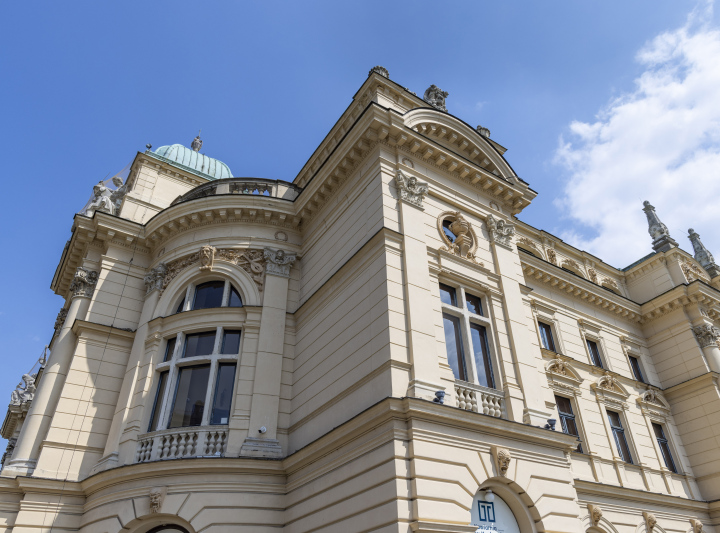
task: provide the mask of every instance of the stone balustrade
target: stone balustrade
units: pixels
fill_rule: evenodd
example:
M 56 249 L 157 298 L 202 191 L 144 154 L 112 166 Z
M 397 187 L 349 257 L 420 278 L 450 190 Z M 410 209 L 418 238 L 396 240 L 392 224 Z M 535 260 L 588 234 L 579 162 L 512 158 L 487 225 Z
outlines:
M 176 198 L 171 205 L 175 205 L 187 201 L 210 196 L 239 194 L 240 195 L 255 195 L 294 201 L 302 189 L 289 182 L 259 178 L 228 178 L 210 182 L 196 188 Z
M 160 460 L 196 457 L 224 456 L 227 445 L 228 429 L 224 426 L 199 426 L 201 427 L 177 428 L 139 435 L 136 456 L 137 463 Z
M 503 417 L 504 413 L 504 396 L 502 392 L 497 390 L 488 388 L 462 381 L 456 379 L 455 386 L 456 406 L 462 409 L 481 413 L 495 417 Z

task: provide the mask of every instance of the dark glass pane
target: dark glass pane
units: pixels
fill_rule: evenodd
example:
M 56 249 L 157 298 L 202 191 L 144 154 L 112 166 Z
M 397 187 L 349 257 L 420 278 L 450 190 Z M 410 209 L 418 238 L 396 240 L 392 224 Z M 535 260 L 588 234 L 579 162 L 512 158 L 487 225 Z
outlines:
M 645 383 L 644 377 L 641 370 L 639 362 L 637 358 L 633 356 L 629 356 L 630 361 L 634 376 L 636 380 Z
M 229 298 L 228 307 L 242 307 L 243 305 L 242 300 L 239 293 L 235 288 L 231 286 L 230 296 Z
M 622 459 L 626 462 L 631 464 L 633 463 L 629 448 L 623 430 L 613 430 L 618 448 L 619 453 Z
M 460 323 L 458 318 L 450 315 L 443 314 L 443 318 L 447 356 L 448 362 L 452 369 L 456 379 L 467 381 L 463 358 L 462 345 L 460 334 Z
M 175 349 L 176 343 L 176 337 L 173 337 L 167 341 L 167 344 L 165 353 L 163 361 L 168 361 L 173 358 L 172 357 Z
M 179 372 L 172 412 L 169 428 L 195 426 L 201 426 L 210 369 L 210 365 L 201 365 L 203 366 L 187 367 L 181 368 Z
M 185 349 L 183 357 L 193 357 L 212 354 L 214 347 L 216 331 L 212 331 L 210 332 L 206 332 L 187 335 L 185 345 Z
M 594 365 L 600 368 L 604 368 L 602 362 L 599 351 L 599 349 L 596 342 L 587 339 L 587 345 Z
M 570 400 L 564 397 L 555 396 L 556 403 L 559 414 L 564 414 L 573 415 L 573 412 Z
M 622 424 L 618 413 L 611 411 L 607 411 L 608 416 L 610 423 L 610 424 L 613 428 L 617 428 L 622 429 Z
M 183 298 L 180 302 L 176 310 L 176 313 L 179 313 L 183 311 L 184 306 L 185 302 L 185 298 Z
M 486 329 L 482 326 L 475 324 L 470 325 L 473 352 L 477 370 L 478 378 L 478 383 L 483 386 L 494 388 L 494 383 L 489 355 L 486 333 Z
M 147 431 L 156 431 L 162 429 L 158 427 L 161 411 L 161 405 L 164 397 L 167 384 L 167 379 L 168 373 L 167 371 L 160 374 L 159 380 L 149 426 Z
M 470 294 L 466 293 L 466 306 L 468 310 L 472 313 L 479 315 L 483 315 L 482 303 L 481 298 Z
M 661 450 L 666 467 L 673 472 L 677 474 L 677 470 L 670 450 L 669 444 L 664 434 L 663 429 L 661 425 L 656 423 L 652 423 L 652 427 L 656 437 L 659 446 Z
M 456 290 L 452 287 L 440 283 L 440 293 L 442 302 L 448 305 L 457 306 Z
M 241 332 L 240 330 L 228 330 L 224 331 L 222 348 L 221 353 L 224 354 L 238 354 L 239 352 Z
M 224 281 L 212 281 L 196 286 L 195 297 L 193 304 L 193 309 L 200 309 L 220 307 L 222 303 L 222 299 L 225 283 Z
M 451 243 L 455 242 L 456 238 L 455 234 L 450 230 L 450 226 L 453 222 L 447 219 L 443 221 L 443 230 L 445 235 L 449 240 Z
M 219 365 L 210 424 L 215 425 L 223 425 L 228 424 L 234 381 L 236 364 L 221 364 Z
M 658 439 L 666 440 L 666 439 L 662 428 L 663 427 L 656 423 L 652 423 L 652 427 L 656 437 Z
M 574 417 L 564 417 L 564 422 L 565 422 L 564 426 L 565 433 L 571 435 L 575 436 L 579 436 L 579 434 Z
M 539 322 L 538 323 L 540 329 L 541 339 L 543 344 L 543 348 L 554 352 L 556 351 L 554 343 L 551 326 L 545 323 Z

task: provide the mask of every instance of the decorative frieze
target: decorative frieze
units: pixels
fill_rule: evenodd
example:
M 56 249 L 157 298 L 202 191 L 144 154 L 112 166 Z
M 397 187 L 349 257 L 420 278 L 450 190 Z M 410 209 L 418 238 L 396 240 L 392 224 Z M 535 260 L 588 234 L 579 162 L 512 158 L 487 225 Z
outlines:
M 264 251 L 265 266 L 267 273 L 283 277 L 289 277 L 290 269 L 296 258 L 296 254 L 292 253 L 286 253 L 283 249 L 273 250 L 267 247 Z
M 98 273 L 83 267 L 78 267 L 74 277 L 69 288 L 73 297 L 83 297 L 92 298 L 98 279 Z
M 692 330 L 698 342 L 702 348 L 718 345 L 718 340 L 720 337 L 720 329 L 708 324 L 701 325 L 692 327 Z
M 422 208 L 422 203 L 425 196 L 428 192 L 429 188 L 428 184 L 418 181 L 416 177 L 412 176 L 408 177 L 400 170 L 398 170 L 395 179 L 395 183 L 399 193 L 400 199 L 417 207 Z
M 513 236 L 515 235 L 515 227 L 502 219 L 496 219 L 492 214 L 488 214 L 486 218 L 486 223 L 491 242 L 494 242 L 508 248 L 511 248 Z

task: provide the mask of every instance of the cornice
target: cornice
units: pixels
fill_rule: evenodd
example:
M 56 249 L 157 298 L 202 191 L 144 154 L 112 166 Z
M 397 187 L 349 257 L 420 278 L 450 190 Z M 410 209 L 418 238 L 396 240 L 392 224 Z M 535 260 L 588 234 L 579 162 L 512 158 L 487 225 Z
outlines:
M 689 394 L 698 395 L 698 391 L 703 387 L 718 387 L 720 384 L 720 374 L 711 371 L 696 377 L 672 386 L 664 390 L 663 392 L 667 400 L 671 400 L 676 401 L 680 398 Z
M 587 302 L 603 310 L 615 313 L 618 317 L 633 323 L 641 323 L 641 312 L 640 305 L 614 293 L 579 276 L 574 275 L 557 266 L 535 257 L 527 254 L 520 254 L 520 259 L 523 272 L 527 276 L 531 276 L 536 280 L 566 292 L 570 296 Z
M 643 323 L 649 322 L 680 309 L 695 305 L 702 306 L 708 317 L 715 321 L 720 320 L 720 292 L 697 279 L 689 284 L 679 285 L 641 305 Z
M 107 325 L 76 319 L 71 328 L 74 334 L 79 337 L 81 333 L 86 332 L 100 333 L 105 335 L 132 340 L 135 338 L 135 331 L 117 328 Z
M 627 502 L 632 502 L 636 504 L 640 502 L 653 506 L 661 505 L 685 510 L 689 510 L 705 512 L 709 511 L 708 502 L 689 499 L 676 496 L 659 493 L 650 492 L 646 490 L 633 489 L 614 485 L 609 485 L 575 478 L 573 481 L 579 497 L 590 495 L 596 497 L 600 497 Z

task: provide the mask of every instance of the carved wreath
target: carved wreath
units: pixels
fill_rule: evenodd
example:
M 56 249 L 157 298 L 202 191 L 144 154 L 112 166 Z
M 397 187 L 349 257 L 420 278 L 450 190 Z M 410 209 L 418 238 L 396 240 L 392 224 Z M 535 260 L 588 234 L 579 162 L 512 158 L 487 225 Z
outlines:
M 440 214 L 437 220 L 438 231 L 445 245 L 441 249 L 452 254 L 479 264 L 475 256 L 478 244 L 478 239 L 471 225 L 467 222 L 459 211 L 447 211 Z M 444 223 L 446 220 L 450 222 L 448 230 L 455 236 L 455 240 L 451 241 L 445 232 Z

